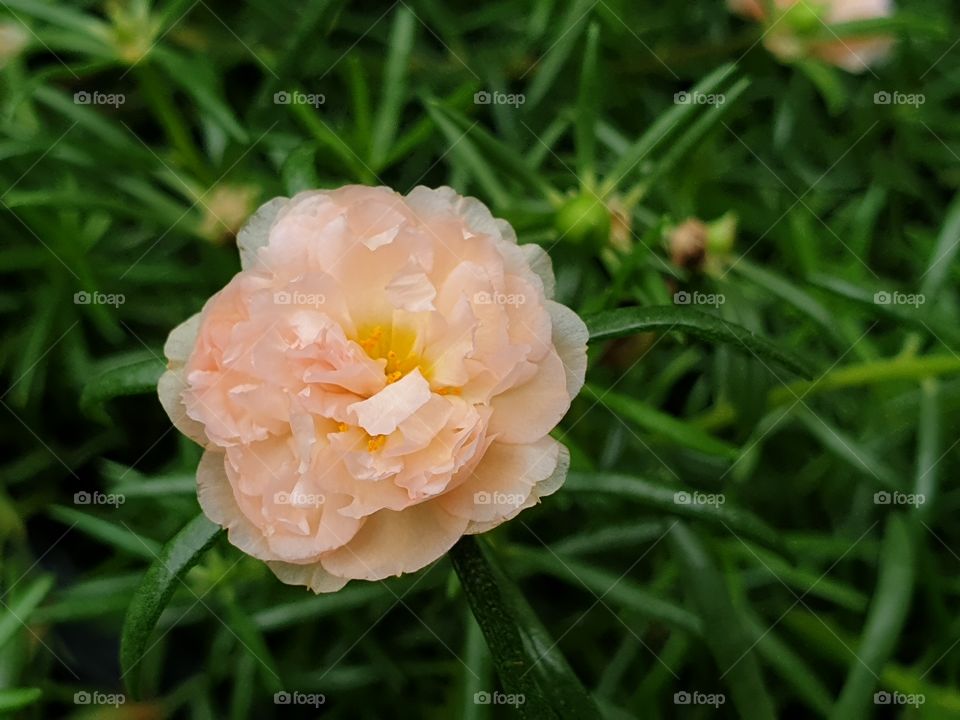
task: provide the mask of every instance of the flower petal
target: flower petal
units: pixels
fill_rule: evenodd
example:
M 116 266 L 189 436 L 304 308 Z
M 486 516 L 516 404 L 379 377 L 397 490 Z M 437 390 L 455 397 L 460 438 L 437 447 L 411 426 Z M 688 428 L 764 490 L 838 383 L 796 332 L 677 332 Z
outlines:
M 451 515 L 434 502 L 426 502 L 398 512 L 384 510 L 368 517 L 357 535 L 345 547 L 322 556 L 323 568 L 333 575 L 355 579 L 380 580 L 390 576 L 418 570 L 443 556 L 463 534 L 468 522 L 466 518 Z
M 261 530 L 254 526 L 243 514 L 240 509 L 225 470 L 225 455 L 221 452 L 208 450 L 203 453 L 197 469 L 198 501 L 204 513 L 211 521 L 227 529 L 229 542 L 244 552 L 263 560 L 272 560 L 276 559 L 270 550 Z
M 398 381 L 387 386 L 368 399 L 350 405 L 347 410 L 357 418 L 357 422 L 369 435 L 389 435 L 405 420 L 427 403 L 431 395 L 429 385 L 420 372 L 418 367 Z
M 578 395 L 583 386 L 587 367 L 587 345 L 589 338 L 589 331 L 580 317 L 568 307 L 549 300 L 546 304 L 552 323 L 552 341 L 565 369 L 568 396 L 572 399 Z
M 570 406 L 570 397 L 567 393 L 566 369 L 557 352 L 551 350 L 540 363 L 533 377 L 524 383 L 494 397 L 490 403 L 493 409 L 488 432 L 502 442 L 511 443 L 532 443 L 543 437 L 558 425 Z M 531 412 L 531 408 L 536 408 L 536 412 Z
M 517 445 L 494 441 L 468 479 L 455 489 L 441 496 L 438 502 L 453 515 L 469 518 L 472 524 L 491 528 L 537 502 L 539 497 L 549 494 L 562 484 L 566 474 L 568 453 L 563 445 L 549 436 L 531 444 Z M 559 483 L 554 476 L 559 474 Z
M 248 220 L 239 231 L 237 235 L 237 243 L 242 267 L 245 271 L 257 265 L 257 251 L 268 243 L 270 231 L 279 213 L 291 201 L 286 197 L 276 197 L 263 204 Z
M 315 593 L 326 593 L 338 591 L 347 584 L 348 578 L 334 576 L 327 572 L 319 562 L 304 564 L 297 564 L 278 561 L 268 561 L 267 564 L 270 569 L 281 582 L 290 585 L 305 586 Z

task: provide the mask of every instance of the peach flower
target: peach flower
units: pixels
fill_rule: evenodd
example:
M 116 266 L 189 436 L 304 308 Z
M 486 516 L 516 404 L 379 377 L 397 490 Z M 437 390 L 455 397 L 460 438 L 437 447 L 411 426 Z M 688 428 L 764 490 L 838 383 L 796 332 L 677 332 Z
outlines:
M 375 580 L 417 570 L 441 557 L 462 535 L 488 531 L 560 488 L 569 463 L 567 450 L 548 434 L 560 421 L 584 382 L 587 330 L 575 312 L 551 300 L 555 284 L 548 255 L 537 245 L 518 245 L 513 229 L 474 198 L 463 198 L 449 188 L 416 188 L 404 197 L 386 188 L 350 186 L 331 191 L 311 191 L 265 203 L 238 234 L 242 270 L 194 316 L 172 331 L 165 347 L 169 368 L 159 382 L 159 397 L 175 426 L 206 448 L 197 470 L 199 502 L 207 517 L 227 529 L 232 544 L 267 563 L 282 582 L 305 585 L 318 593 L 339 590 L 350 578 Z
M 887 56 L 894 41 L 888 36 L 856 37 L 839 37 L 829 31 L 830 26 L 844 23 L 890 17 L 894 10 L 892 0 L 773 0 L 777 15 L 771 19 L 766 16 L 765 0 L 728 0 L 728 5 L 734 12 L 766 24 L 763 44 L 778 58 L 788 61 L 807 56 L 816 57 L 850 72 L 859 73 Z M 804 38 L 804 30 L 817 32 L 820 37 L 816 39 Z M 822 38 L 825 31 L 828 39 Z

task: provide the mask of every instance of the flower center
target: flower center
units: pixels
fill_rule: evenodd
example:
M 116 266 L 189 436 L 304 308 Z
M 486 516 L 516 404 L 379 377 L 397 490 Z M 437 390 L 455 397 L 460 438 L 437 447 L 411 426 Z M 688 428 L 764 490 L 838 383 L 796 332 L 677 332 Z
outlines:
M 357 341 L 369 357 L 375 360 L 385 359 L 384 372 L 388 383 L 394 383 L 416 368 L 421 367 L 421 373 L 426 376 L 426 368 L 421 366 L 421 359 L 416 350 L 417 334 L 412 331 L 391 325 L 387 326 L 377 324 L 359 328 Z

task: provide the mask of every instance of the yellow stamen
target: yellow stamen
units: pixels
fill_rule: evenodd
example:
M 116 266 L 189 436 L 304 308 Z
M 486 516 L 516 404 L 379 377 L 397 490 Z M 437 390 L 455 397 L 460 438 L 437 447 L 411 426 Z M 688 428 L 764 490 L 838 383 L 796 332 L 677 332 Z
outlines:
M 368 353 L 372 353 L 379 343 L 382 336 L 383 331 L 381 326 L 375 326 L 368 337 L 359 343 Z
M 387 435 L 377 435 L 368 439 L 367 444 L 368 452 L 375 452 L 381 449 L 384 445 L 387 439 Z
M 338 430 L 339 432 L 343 432 L 347 431 L 348 427 L 346 423 L 344 422 L 339 422 L 338 425 Z
M 403 375 L 402 371 L 395 371 L 388 374 L 386 380 L 387 384 L 391 384 L 395 382 L 400 379 Z
M 457 387 L 443 387 L 436 390 L 437 394 L 442 395 L 460 395 L 462 390 L 461 388 Z

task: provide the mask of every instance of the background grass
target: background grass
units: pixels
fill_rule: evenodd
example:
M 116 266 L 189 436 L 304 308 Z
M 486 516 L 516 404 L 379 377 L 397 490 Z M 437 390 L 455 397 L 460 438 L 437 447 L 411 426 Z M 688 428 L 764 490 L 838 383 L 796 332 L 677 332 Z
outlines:
M 0 707 L 22 717 L 265 717 L 309 713 L 273 704 L 277 690 L 324 693 L 329 717 L 501 717 L 515 710 L 474 704 L 474 693 L 502 688 L 451 564 L 444 559 L 422 573 L 317 597 L 278 583 L 263 565 L 218 540 L 177 587 L 136 670 L 145 699 L 118 707 L 76 705 L 75 692 L 126 693 L 118 649 L 124 611 L 159 547 L 197 515 L 193 476 L 199 449 L 173 431 L 153 394 L 166 334 L 239 270 L 233 234 L 260 201 L 308 188 L 379 182 L 403 192 L 420 183 L 476 195 L 554 257 L 560 299 L 582 312 L 668 304 L 679 290 L 723 297 L 700 310 L 747 327 L 800 358 L 812 376 L 806 380 L 746 344 L 716 344 L 678 330 L 593 342 L 588 385 L 556 434 L 573 450 L 574 470 L 564 491 L 483 539 L 508 598 L 519 587 L 523 639 L 549 671 L 567 662 L 607 717 L 960 717 L 960 539 L 956 519 L 960 405 L 957 248 L 960 237 L 960 52 L 957 7 L 945 0 L 911 1 L 887 29 L 899 38 L 891 61 L 857 77 L 809 62 L 782 66 L 759 43 L 761 30 L 730 15 L 721 2 L 659 3 L 615 0 L 361 3 L 280 0 L 71 3 L 9 0 L 0 3 L 0 222 L 2 426 L 0 472 Z M 711 220 L 730 212 L 740 224 L 731 250 L 715 253 L 705 274 L 672 265 L 664 240 L 671 226 L 690 216 Z M 726 100 L 720 106 L 676 104 L 674 95 L 698 84 Z M 921 708 L 875 706 L 876 691 L 924 695 Z M 724 694 L 721 708 L 675 704 L 678 692 Z M 75 492 L 122 494 L 121 505 L 84 505 Z M 923 95 L 923 104 L 876 104 L 882 91 Z M 878 304 L 876 292 L 922 295 L 923 304 Z M 884 504 L 878 493 L 924 494 L 921 505 Z M 518 94 L 511 103 L 476 104 L 476 92 Z M 313 95 L 315 104 L 275 103 L 276 93 Z M 541 681 L 555 700 L 571 689 L 548 675 Z

